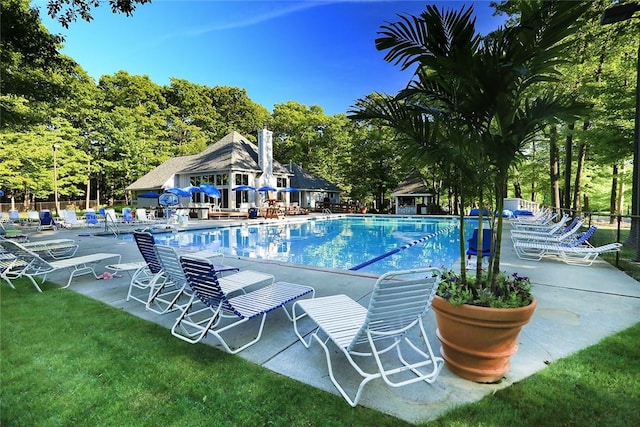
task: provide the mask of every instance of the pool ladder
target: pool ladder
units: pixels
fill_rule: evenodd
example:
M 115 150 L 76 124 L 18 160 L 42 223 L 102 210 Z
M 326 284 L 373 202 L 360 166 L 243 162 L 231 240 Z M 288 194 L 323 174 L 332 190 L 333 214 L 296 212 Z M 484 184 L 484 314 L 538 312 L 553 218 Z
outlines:
M 105 217 L 105 227 L 104 231 L 107 232 L 111 232 L 117 237 L 119 234 L 119 229 L 115 220 L 111 215 L 107 214 Z

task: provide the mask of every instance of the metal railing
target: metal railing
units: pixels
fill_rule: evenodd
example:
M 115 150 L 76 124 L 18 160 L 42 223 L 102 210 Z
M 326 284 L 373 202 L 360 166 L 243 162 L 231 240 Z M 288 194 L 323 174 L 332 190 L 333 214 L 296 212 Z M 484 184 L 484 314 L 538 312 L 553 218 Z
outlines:
M 114 234 L 117 238 L 120 232 L 116 221 L 111 215 L 107 214 L 104 221 L 105 226 L 104 231 L 106 233 L 110 232 Z

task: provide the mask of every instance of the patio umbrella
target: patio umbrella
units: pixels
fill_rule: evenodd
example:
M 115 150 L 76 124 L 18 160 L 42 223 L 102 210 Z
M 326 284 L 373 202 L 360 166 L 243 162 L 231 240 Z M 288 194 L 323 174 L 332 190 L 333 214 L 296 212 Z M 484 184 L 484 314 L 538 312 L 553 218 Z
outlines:
M 198 193 L 203 191 L 199 186 L 195 186 L 191 185 L 193 186 L 188 186 L 180 189 L 188 193 Z
M 138 198 L 157 198 L 161 195 L 160 194 L 154 191 L 148 191 L 137 195 Z
M 211 197 L 220 198 L 221 198 L 221 194 L 218 188 L 210 184 L 200 184 L 200 189 L 207 195 Z
M 278 191 L 283 192 L 288 192 L 292 193 L 296 192 L 300 192 L 300 190 L 296 188 L 289 187 L 285 187 L 278 190 Z
M 233 191 L 255 191 L 256 189 L 255 187 L 247 185 L 241 185 L 234 188 L 233 187 Z
M 166 193 L 170 193 L 181 197 L 189 197 L 190 195 L 190 193 L 180 188 L 170 188 L 165 190 Z
M 4 196 L 4 191 L 2 190 L 0 190 L 0 197 Z
M 277 189 L 273 187 L 269 186 L 263 186 L 259 188 L 256 190 L 262 192 L 262 191 L 267 192 L 273 192 L 277 191 Z

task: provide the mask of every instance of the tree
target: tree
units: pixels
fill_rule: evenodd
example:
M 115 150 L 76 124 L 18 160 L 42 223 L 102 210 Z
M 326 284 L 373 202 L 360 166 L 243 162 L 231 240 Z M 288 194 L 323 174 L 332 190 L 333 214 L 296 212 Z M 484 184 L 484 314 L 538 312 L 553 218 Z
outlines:
M 69 24 L 76 21 L 78 16 L 89 23 L 94 18 L 91 14 L 91 9 L 99 7 L 102 1 L 98 0 L 49 0 L 47 4 L 48 15 L 52 18 L 57 16 L 59 21 L 63 27 L 68 28 Z M 127 16 L 131 16 L 136 8 L 137 4 L 144 4 L 152 2 L 150 0 L 109 0 L 108 2 L 113 13 L 123 13 Z
M 564 116 L 570 119 L 584 107 L 550 91 L 539 90 L 540 96 L 529 97 L 530 90 L 556 78 L 555 66 L 559 63 L 566 45 L 562 42 L 574 29 L 573 25 L 589 6 L 583 2 L 519 2 L 520 14 L 516 25 L 502 27 L 481 40 L 476 31 L 471 8 L 442 13 L 436 6 L 430 6 L 419 16 L 400 16 L 400 21 L 382 26 L 381 36 L 376 41 L 377 49 L 386 51 L 385 60 L 405 68 L 416 66 L 415 77 L 407 89 L 402 91 L 394 98 L 387 98 L 380 102 L 366 100 L 358 104 L 351 117 L 385 119 L 389 125 L 407 136 L 407 141 L 419 155 L 416 166 L 420 167 L 419 159 L 430 153 L 450 153 L 458 156 L 449 161 L 449 165 L 461 167 L 467 159 L 469 171 L 480 173 L 482 165 L 493 182 L 492 192 L 497 212 L 501 213 L 509 170 L 521 159 L 524 149 L 545 125 Z M 496 240 L 494 263 L 490 273 L 492 286 L 500 268 L 500 239 Z M 502 215 L 498 215 L 496 225 L 498 236 L 502 231 Z M 479 196 L 482 201 L 483 186 L 478 186 Z M 447 156 L 435 155 L 435 159 L 446 160 Z M 460 179 L 468 174 L 460 173 Z M 482 241 L 481 232 L 477 240 Z

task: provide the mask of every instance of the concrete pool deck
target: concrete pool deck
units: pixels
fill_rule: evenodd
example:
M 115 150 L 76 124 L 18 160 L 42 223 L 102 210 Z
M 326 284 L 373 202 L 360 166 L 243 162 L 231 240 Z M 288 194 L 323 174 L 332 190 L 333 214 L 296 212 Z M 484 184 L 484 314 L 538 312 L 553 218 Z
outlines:
M 523 328 L 519 338 L 519 351 L 512 359 L 512 368 L 500 384 L 479 384 L 464 380 L 451 373 L 446 366 L 435 384 L 419 383 L 397 389 L 388 387 L 380 380 L 371 382 L 365 387 L 360 404 L 413 423 L 432 420 L 454 406 L 472 402 L 530 376 L 554 361 L 593 344 L 640 321 L 640 283 L 601 260 L 597 260 L 591 267 L 570 266 L 550 258 L 539 262 L 524 261 L 517 258 L 506 230 L 502 256 L 502 269 L 531 277 L 538 305 L 531 322 Z M 267 319 L 262 340 L 242 352 L 238 356 L 278 373 L 334 394 L 339 394 L 329 379 L 324 353 L 317 344 L 307 349 L 297 340 L 291 324 L 281 312 L 275 312 Z M 276 262 L 227 256 L 224 263 L 247 269 L 273 274 L 276 279 L 313 286 L 317 297 L 341 293 L 347 295 L 366 306 L 376 276 L 340 270 L 319 269 Z M 96 280 L 90 275 L 75 278 L 69 289 L 170 329 L 175 319 L 176 313 L 157 315 L 145 310 L 143 304 L 126 300 L 129 278 L 126 272 L 121 277 L 110 280 Z M 80 245 L 76 256 L 100 252 L 114 252 L 122 255 L 122 262 L 143 261 L 134 242 L 117 241 L 92 235 L 99 229 L 78 228 L 39 232 L 31 236 L 32 241 L 50 238 L 75 238 Z M 334 371 L 349 384 L 351 378 L 356 385 L 359 377 L 336 352 Z M 431 310 L 427 315 L 426 326 L 434 351 L 439 354 L 439 343 L 435 335 L 435 316 Z M 213 227 L 247 222 L 242 221 L 192 221 L 189 228 Z M 48 278 L 54 283 L 64 284 L 69 274 L 57 273 Z M 220 349 L 218 342 L 209 337 L 203 343 Z M 302 329 L 310 332 L 311 324 L 302 322 Z M 352 408 L 345 402 L 345 411 Z M 192 345 L 178 340 L 181 345 Z M 98 273 L 105 270 L 98 266 Z

